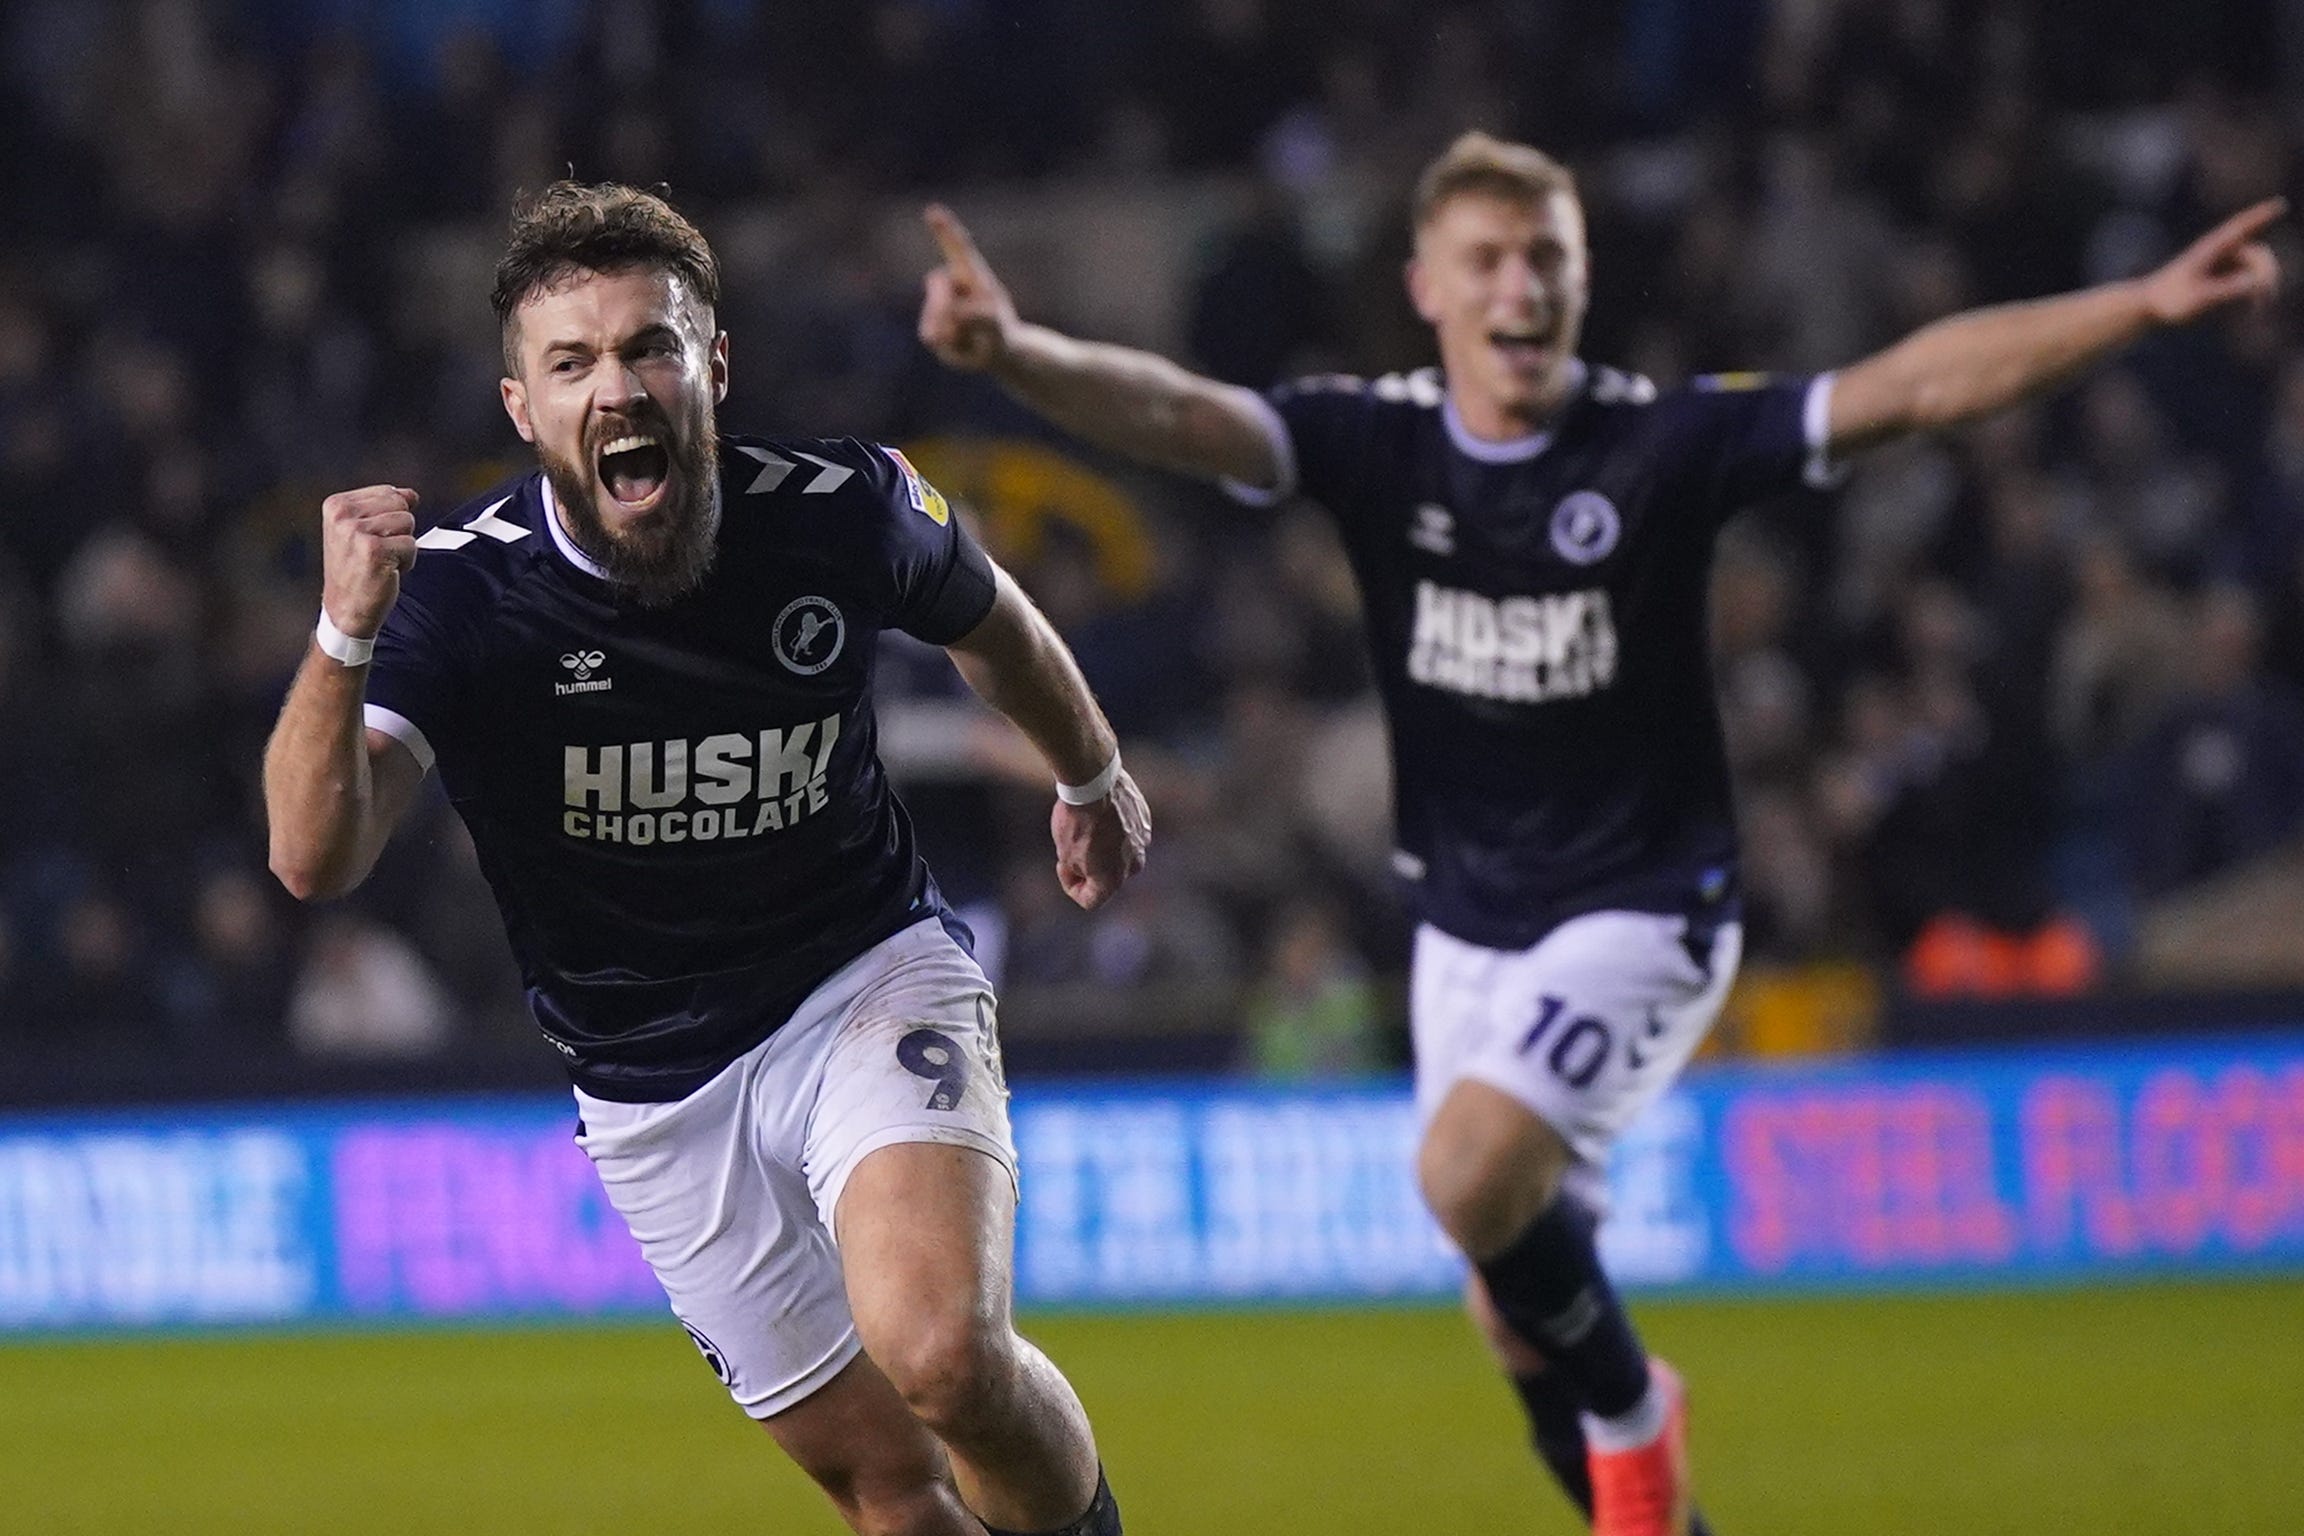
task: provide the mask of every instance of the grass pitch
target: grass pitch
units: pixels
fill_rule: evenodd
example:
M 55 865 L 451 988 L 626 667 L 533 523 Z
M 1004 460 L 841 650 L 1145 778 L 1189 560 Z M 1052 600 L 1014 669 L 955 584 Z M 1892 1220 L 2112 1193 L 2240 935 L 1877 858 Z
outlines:
M 36 1343 L 0 1348 L 0 1531 L 35 1533 L 430 1533 L 741 1532 L 823 1536 L 843 1530 L 818 1495 L 729 1404 L 679 1330 L 664 1326 Z M 1724 1536 L 2169 1533 L 2268 1536 L 2304 1530 L 2304 1280 L 1952 1296 L 1655 1303 L 1637 1309 L 1649 1337 L 1691 1380 L 1701 1500 Z M 1575 1531 L 1578 1527 L 1522 1448 L 1515 1407 L 1456 1315 L 1438 1309 L 1143 1317 L 1042 1316 L 1027 1323 L 1088 1400 L 1131 1530 L 1139 1536 L 1357 1536 Z

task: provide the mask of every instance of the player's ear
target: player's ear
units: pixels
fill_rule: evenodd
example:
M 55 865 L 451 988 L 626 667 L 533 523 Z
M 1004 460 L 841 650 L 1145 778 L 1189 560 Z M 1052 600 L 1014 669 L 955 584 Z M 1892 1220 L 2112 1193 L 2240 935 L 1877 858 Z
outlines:
M 520 379 L 505 377 L 500 380 L 500 397 L 505 410 L 522 440 L 533 444 L 535 437 L 525 385 Z
M 708 363 L 713 389 L 713 399 L 716 404 L 725 400 L 729 383 L 729 369 L 728 360 L 729 334 L 723 331 L 716 334 L 709 348 Z
M 1403 273 L 1406 287 L 1416 312 L 1428 324 L 1438 324 L 1441 317 L 1431 290 L 1430 273 L 1419 257 L 1412 257 L 1404 264 Z

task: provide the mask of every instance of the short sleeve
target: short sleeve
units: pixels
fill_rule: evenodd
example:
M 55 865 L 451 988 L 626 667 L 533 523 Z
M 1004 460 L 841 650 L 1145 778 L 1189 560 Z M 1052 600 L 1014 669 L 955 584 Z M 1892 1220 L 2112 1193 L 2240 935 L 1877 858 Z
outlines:
M 1281 471 L 1275 485 L 1259 487 L 1228 479 L 1220 482 L 1227 494 L 1249 506 L 1274 506 L 1301 492 L 1347 520 L 1354 515 L 1377 404 L 1366 381 L 1352 376 L 1334 375 L 1301 378 L 1253 398 Z
M 365 725 L 395 737 L 410 749 L 426 772 L 433 766 L 438 744 L 453 737 L 462 714 L 470 641 L 458 637 L 469 625 L 458 625 L 456 595 L 449 583 L 419 581 L 412 571 L 378 635 L 366 682 Z
M 991 610 L 997 588 L 992 561 L 939 491 L 896 448 L 881 446 L 871 452 L 888 470 L 882 483 L 887 495 L 884 547 L 894 588 L 885 624 L 930 644 L 947 646 L 969 634 Z
M 1834 376 L 1790 377 L 1759 374 L 1722 374 L 1699 377 L 1678 393 L 1673 406 L 1681 448 L 1691 462 L 1707 470 L 1718 501 L 1716 516 L 1723 519 L 1751 502 L 1798 488 L 1829 489 L 1844 476 L 1844 468 L 1829 459 L 1829 405 Z

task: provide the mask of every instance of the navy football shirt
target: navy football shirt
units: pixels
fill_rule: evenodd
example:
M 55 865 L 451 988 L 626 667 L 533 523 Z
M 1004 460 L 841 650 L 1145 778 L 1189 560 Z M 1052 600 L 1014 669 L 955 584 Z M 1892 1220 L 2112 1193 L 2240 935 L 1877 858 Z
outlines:
M 678 1099 L 773 1032 L 819 982 L 865 949 L 915 921 L 947 915 L 877 758 L 871 697 L 877 633 L 894 628 L 946 645 L 976 627 L 993 603 L 992 566 L 941 497 L 896 452 L 850 440 L 796 442 L 723 436 L 717 561 L 699 589 L 658 609 L 620 600 L 561 529 L 540 469 L 460 510 L 418 540 L 422 552 L 379 636 L 367 686 L 367 724 L 395 735 L 431 765 L 470 830 L 540 1025 L 582 1088 L 605 1099 Z
M 1728 913 L 1735 895 L 1735 850 L 1729 779 L 1708 658 L 1708 579 L 1717 527 L 1737 508 L 1781 490 L 1829 480 L 1823 452 L 1830 381 L 1726 374 L 1661 394 L 1644 377 L 1581 367 L 1575 392 L 1546 432 L 1508 444 L 1475 439 L 1455 417 L 1438 374 L 1309 378 L 1272 391 L 1268 426 L 1285 468 L 1279 487 L 1227 486 L 1238 498 L 1264 504 L 1301 490 L 1334 516 L 1364 596 L 1368 639 L 1389 718 L 1398 831 L 1395 865 L 1417 916 L 1470 943 L 1525 948 L 1568 917 L 1604 908 Z

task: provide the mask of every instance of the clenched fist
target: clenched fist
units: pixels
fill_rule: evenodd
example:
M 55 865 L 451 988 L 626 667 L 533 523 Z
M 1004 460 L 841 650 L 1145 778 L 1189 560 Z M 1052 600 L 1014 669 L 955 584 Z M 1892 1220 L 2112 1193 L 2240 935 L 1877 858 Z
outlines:
M 417 555 L 414 511 L 419 494 L 404 487 L 376 485 L 330 495 L 322 505 L 323 609 L 341 632 L 355 638 L 373 638 L 397 599 L 402 574 L 412 567 Z
M 956 215 L 939 203 L 926 207 L 923 216 L 944 257 L 944 265 L 927 273 L 918 336 L 941 361 L 959 369 L 980 370 L 994 367 L 1004 356 L 1018 319 L 1013 301 Z
M 1122 770 L 1105 798 L 1083 807 L 1058 801 L 1052 813 L 1052 832 L 1057 854 L 1059 882 L 1067 896 L 1083 909 L 1094 910 L 1114 895 L 1125 881 L 1143 871 L 1151 836 L 1151 817 L 1146 801 L 1130 775 Z

